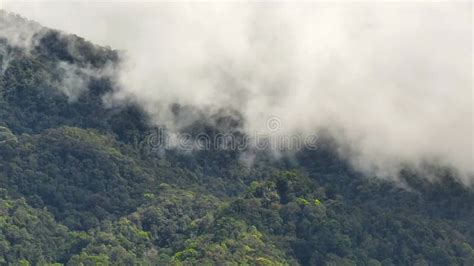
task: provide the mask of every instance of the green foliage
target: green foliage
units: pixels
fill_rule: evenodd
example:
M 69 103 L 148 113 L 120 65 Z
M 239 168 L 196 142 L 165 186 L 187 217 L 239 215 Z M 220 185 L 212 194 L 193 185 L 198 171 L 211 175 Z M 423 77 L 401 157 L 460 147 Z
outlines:
M 299 205 L 302 206 L 304 206 L 309 205 L 309 201 L 305 199 L 300 197 L 301 198 L 297 198 L 295 202 Z
M 14 187 L 16 192 L 20 193 L 32 202 L 39 206 L 45 206 L 61 221 L 71 228 L 88 228 L 98 225 L 102 219 L 132 212 L 143 200 L 141 190 L 147 175 L 134 159 L 123 154 L 118 143 L 94 131 L 68 127 L 46 130 L 43 134 L 31 136 L 25 134 L 19 138 L 19 143 L 0 146 L 0 151 L 7 149 L 0 163 L 7 177 L 0 180 L 1 184 L 6 187 Z M 51 193 L 53 188 L 56 193 Z
M 54 262 L 63 260 L 68 250 L 72 244 L 69 232 L 66 227 L 55 222 L 51 214 L 42 209 L 35 209 L 28 205 L 24 199 L 13 200 L 5 195 L 0 201 L 0 264 L 10 264 L 17 263 L 20 265 L 27 265 L 48 262 Z
M 4 127 L 0 127 L 0 144 L 3 144 L 9 142 L 17 142 L 17 138 L 16 137 L 8 128 Z

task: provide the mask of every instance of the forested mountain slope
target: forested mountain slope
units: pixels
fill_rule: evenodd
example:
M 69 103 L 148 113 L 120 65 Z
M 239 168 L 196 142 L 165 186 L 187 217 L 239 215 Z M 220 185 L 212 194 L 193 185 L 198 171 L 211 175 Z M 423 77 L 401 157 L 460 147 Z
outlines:
M 150 143 L 150 137 L 156 130 L 145 113 L 132 103 L 109 107 L 103 100 L 114 88 L 113 69 L 120 62 L 120 53 L 108 48 L 98 47 L 78 37 L 43 28 L 29 47 L 16 46 L 7 38 L 0 38 L 0 182 L 0 264 L 43 265 L 56 263 L 72 265 L 203 265 L 465 265 L 474 265 L 474 192 L 456 182 L 449 170 L 441 170 L 443 178 L 433 182 L 407 169 L 399 183 L 366 176 L 353 170 L 345 161 L 337 156 L 329 138 L 316 150 L 302 150 L 290 158 L 276 158 L 265 152 L 256 153 L 252 167 L 240 161 L 240 151 L 218 150 L 183 152 L 172 149 L 156 152 Z M 216 124 L 204 121 L 187 130 L 191 132 L 202 130 L 212 134 L 220 131 Z M 226 129 L 235 134 L 239 134 L 240 121 L 232 121 Z M 224 113 L 214 121 L 233 120 Z M 1 13 L 3 21 L 12 21 L 12 15 Z M 29 23 L 21 18 L 13 17 L 16 24 Z

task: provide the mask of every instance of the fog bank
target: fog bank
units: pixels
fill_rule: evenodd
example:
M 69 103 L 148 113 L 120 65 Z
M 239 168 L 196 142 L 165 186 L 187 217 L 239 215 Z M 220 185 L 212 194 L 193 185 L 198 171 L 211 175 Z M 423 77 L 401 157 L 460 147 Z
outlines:
M 97 43 L 124 50 L 127 54 L 119 76 L 117 91 L 108 99 L 108 104 L 116 104 L 133 99 L 152 115 L 155 123 L 178 128 L 191 121 L 175 121 L 169 107 L 175 103 L 213 110 L 232 108 L 242 112 L 247 132 L 268 132 L 267 121 L 270 117 L 277 117 L 282 125 L 277 134 L 309 134 L 323 128 L 332 132 L 341 147 L 341 155 L 349 160 L 359 170 L 385 177 L 395 177 L 403 165 L 420 166 L 429 161 L 452 167 L 459 171 L 463 182 L 467 184 L 474 180 L 473 155 L 472 30 L 472 3 L 356 3 L 336 4 L 310 3 L 288 4 L 266 3 L 251 4 L 147 3 L 88 3 L 14 2 L 6 1 L 4 8 L 50 27 L 77 34 Z

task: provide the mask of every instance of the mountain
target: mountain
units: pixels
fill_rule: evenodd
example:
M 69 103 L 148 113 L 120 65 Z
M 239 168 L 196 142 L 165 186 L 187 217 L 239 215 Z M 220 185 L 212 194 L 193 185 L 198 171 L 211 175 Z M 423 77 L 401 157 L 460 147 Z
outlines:
M 5 265 L 51 265 L 56 263 L 71 265 L 363 265 L 474 265 L 474 192 L 456 181 L 449 169 L 437 169 L 443 178 L 432 181 L 409 169 L 403 172 L 399 183 L 368 176 L 354 170 L 346 161 L 338 156 L 330 137 L 323 138 L 317 150 L 304 150 L 277 158 L 266 152 L 256 152 L 251 166 L 241 160 L 246 151 L 219 149 L 180 151 L 174 148 L 155 149 L 154 140 L 162 128 L 153 125 L 150 117 L 133 101 L 119 106 L 111 106 L 106 103 L 107 96 L 114 91 L 114 69 L 120 65 L 121 53 L 110 48 L 97 46 L 79 37 L 43 27 L 14 15 L 2 12 L 0 18 L 2 36 L 0 40 L 0 185 L 0 264 Z M 193 137 L 203 131 L 208 134 L 229 133 L 240 138 L 242 122 L 232 110 L 224 110 L 218 115 L 197 123 L 185 129 Z M 175 105 L 176 113 L 197 112 L 191 108 Z M 29 33 L 26 46 L 14 32 Z

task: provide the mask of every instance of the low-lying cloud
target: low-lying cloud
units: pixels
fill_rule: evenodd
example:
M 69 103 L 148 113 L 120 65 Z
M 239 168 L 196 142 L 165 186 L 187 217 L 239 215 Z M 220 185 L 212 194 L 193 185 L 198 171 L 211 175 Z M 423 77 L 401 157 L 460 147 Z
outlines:
M 278 117 L 282 124 L 279 134 L 311 134 L 321 129 L 329 130 L 340 144 L 342 156 L 347 158 L 358 169 L 381 176 L 395 176 L 402 166 L 420 167 L 427 162 L 435 162 L 456 169 L 465 183 L 472 183 L 474 170 L 473 165 L 472 25 L 472 3 L 368 3 L 335 4 L 313 3 L 286 4 L 268 3 L 249 4 L 155 3 L 35 3 L 7 2 L 5 8 L 35 20 L 47 26 L 77 34 L 103 45 L 108 45 L 125 51 L 127 56 L 120 73 L 116 92 L 108 98 L 109 104 L 116 104 L 133 99 L 152 115 L 155 123 L 178 128 L 191 121 L 175 121 L 171 106 L 176 103 L 216 111 L 228 108 L 238 110 L 244 117 L 246 130 L 250 132 L 264 132 L 268 130 L 266 123 L 269 117 Z

